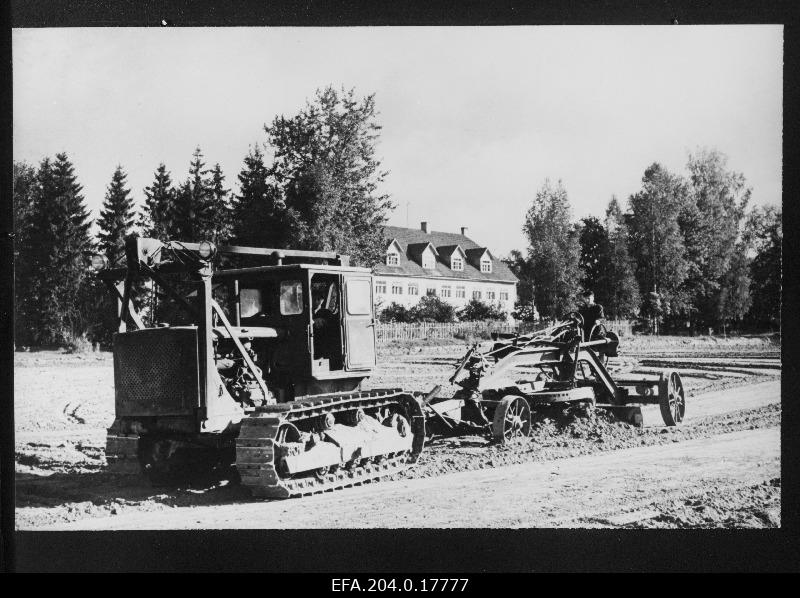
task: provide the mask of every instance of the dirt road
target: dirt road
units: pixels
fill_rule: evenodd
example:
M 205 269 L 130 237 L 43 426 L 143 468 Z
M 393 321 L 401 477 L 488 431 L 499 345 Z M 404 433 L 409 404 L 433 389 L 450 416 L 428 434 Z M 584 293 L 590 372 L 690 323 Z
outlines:
M 684 425 L 690 425 L 700 419 L 738 410 L 753 409 L 780 402 L 780 380 L 774 380 L 765 382 L 718 391 L 706 393 L 691 398 L 691 402 L 687 404 L 687 410 Z M 654 425 L 661 427 L 663 423 L 658 406 L 644 406 L 643 411 L 643 421 L 646 426 Z
M 618 373 L 650 373 L 681 359 L 678 367 L 689 395 L 685 425 L 665 429 L 657 406 L 645 407 L 645 428 L 633 427 L 606 414 L 544 413 L 537 416 L 530 441 L 519 447 L 499 445 L 478 436 L 432 439 L 416 464 L 400 478 L 320 496 L 280 502 L 254 502 L 246 490 L 227 479 L 155 488 L 141 476 L 120 476 L 107 470 L 104 454 L 105 428 L 113 419 L 113 379 L 109 355 L 71 356 L 54 353 L 19 354 L 15 363 L 16 529 L 88 529 L 256 527 L 596 527 L 775 527 L 780 525 L 780 368 L 773 367 L 776 356 L 756 346 L 755 351 L 652 352 L 654 364 L 642 367 L 643 358 L 626 356 L 609 365 Z M 369 385 L 425 391 L 448 376 L 462 349 L 457 347 L 402 354 L 384 360 Z M 731 358 L 730 367 L 719 367 L 719 360 Z
M 728 433 L 709 440 L 690 441 L 678 444 L 617 451 L 612 455 L 595 455 L 552 462 L 518 465 L 432 478 L 372 484 L 342 492 L 312 496 L 300 500 L 255 502 L 168 510 L 164 512 L 135 514 L 93 519 L 45 528 L 62 530 L 263 528 L 482 527 L 587 527 L 595 523 L 607 526 L 620 511 L 635 512 L 666 498 L 677 500 L 694 486 L 711 483 L 719 487 L 752 485 L 762 480 L 780 476 L 780 439 L 779 428 Z

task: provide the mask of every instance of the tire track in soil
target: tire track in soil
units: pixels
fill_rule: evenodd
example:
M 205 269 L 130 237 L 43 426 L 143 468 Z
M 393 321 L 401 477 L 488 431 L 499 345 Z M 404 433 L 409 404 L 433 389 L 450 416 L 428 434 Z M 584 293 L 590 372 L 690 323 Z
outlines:
M 358 487 L 345 492 L 316 495 L 295 501 L 272 501 L 210 506 L 80 521 L 69 524 L 52 526 L 47 529 L 159 529 L 284 528 L 289 520 L 292 528 L 438 527 L 578 527 L 581 519 L 594 518 L 603 513 L 625 511 L 627 501 L 636 508 L 641 504 L 691 487 L 753 484 L 780 476 L 780 430 L 775 428 L 737 432 L 671 445 L 621 450 L 611 460 L 602 455 L 583 456 L 554 463 L 525 464 L 473 472 L 464 472 L 435 478 L 395 481 Z
M 55 507 L 43 510 L 41 518 L 29 509 L 25 518 L 29 529 L 39 522 L 103 515 L 109 512 L 107 503 L 128 502 L 125 510 L 145 511 L 170 506 L 209 504 L 249 501 L 236 487 L 216 488 L 193 491 L 182 489 L 155 490 L 131 480 L 117 482 L 97 469 L 104 444 L 105 428 L 95 427 L 102 421 L 92 409 L 106 404 L 95 400 L 89 404 L 87 413 L 69 402 L 61 412 L 75 425 L 80 425 L 81 430 L 25 429 L 17 434 L 17 443 L 26 441 L 37 456 L 42 446 L 52 439 L 64 447 L 85 453 L 89 460 L 84 463 L 59 461 L 56 443 L 49 444 L 39 460 L 33 458 L 34 474 L 21 474 L 32 483 L 26 485 L 34 495 L 17 497 L 29 504 L 35 503 L 36 487 L 53 499 L 46 502 Z M 568 430 L 576 433 L 550 438 L 538 455 L 524 455 L 522 462 L 562 459 L 577 454 L 605 452 L 631 446 L 677 443 L 734 430 L 780 425 L 780 405 L 773 405 L 774 409 L 740 412 L 736 415 L 710 415 L 701 421 L 689 422 L 677 436 L 673 429 L 664 433 L 649 429 L 642 438 L 632 440 L 613 436 L 608 443 L 601 434 L 593 437 L 585 430 Z M 408 385 L 410 371 L 423 380 L 424 390 L 430 389 L 429 380 L 441 381 L 443 371 L 449 373 L 457 359 L 441 356 L 434 357 L 436 363 L 426 362 L 411 367 L 410 361 L 421 361 L 419 355 L 406 355 L 393 364 L 382 364 L 375 377 L 402 378 L 404 387 Z M 505 464 L 504 456 L 493 454 L 479 438 L 465 437 L 457 449 L 473 463 L 467 468 L 438 467 L 431 470 L 430 476 L 439 476 L 450 471 L 472 471 Z M 696 381 L 689 386 L 699 392 L 709 387 L 722 388 L 736 387 L 764 377 L 754 377 L 747 380 Z M 101 482 L 89 499 L 98 507 L 90 513 L 79 513 L 72 500 L 80 500 L 97 482 Z M 453 447 L 431 445 L 425 454 L 446 465 Z M 708 401 L 709 405 L 720 403 L 719 414 L 731 409 L 726 401 Z M 638 361 L 626 355 L 620 364 L 625 369 Z M 47 470 L 66 473 L 56 473 L 51 481 L 43 475 Z M 408 479 L 418 477 L 419 469 L 415 468 Z M 60 512 L 65 507 L 73 512 L 65 514 Z M 69 418 L 71 413 L 84 423 Z M 620 427 L 619 421 L 614 423 L 615 430 Z M 459 354 L 464 347 L 457 347 Z

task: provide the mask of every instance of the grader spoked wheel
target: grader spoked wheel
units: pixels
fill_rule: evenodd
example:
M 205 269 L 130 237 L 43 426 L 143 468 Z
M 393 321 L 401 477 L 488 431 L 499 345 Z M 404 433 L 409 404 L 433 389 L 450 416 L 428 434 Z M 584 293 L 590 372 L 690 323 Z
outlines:
M 497 406 L 493 420 L 492 429 L 493 437 L 503 444 L 518 441 L 529 436 L 531 429 L 531 411 L 527 400 L 520 396 L 508 395 L 503 398 Z
M 666 426 L 675 426 L 683 421 L 685 413 L 685 393 L 680 375 L 677 372 L 671 371 L 662 374 L 659 383 L 659 401 L 662 417 Z

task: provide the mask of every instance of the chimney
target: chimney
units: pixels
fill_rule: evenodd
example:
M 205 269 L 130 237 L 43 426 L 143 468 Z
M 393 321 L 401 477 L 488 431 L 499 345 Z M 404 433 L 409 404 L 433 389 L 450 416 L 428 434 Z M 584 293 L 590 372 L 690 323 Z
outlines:
M 421 224 L 421 230 L 426 233 L 428 233 L 428 224 L 426 221 L 422 221 Z
M 467 231 L 467 227 L 463 227 L 462 225 L 461 230 L 461 235 L 464 236 L 465 236 Z

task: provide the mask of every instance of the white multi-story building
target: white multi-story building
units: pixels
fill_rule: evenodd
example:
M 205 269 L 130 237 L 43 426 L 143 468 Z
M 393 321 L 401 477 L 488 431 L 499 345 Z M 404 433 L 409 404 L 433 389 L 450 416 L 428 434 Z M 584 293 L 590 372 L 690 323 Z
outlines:
M 422 296 L 434 295 L 453 305 L 458 309 L 464 307 L 473 297 L 485 303 L 498 305 L 509 314 L 513 310 L 516 300 L 516 287 L 518 280 L 505 263 L 495 258 L 487 247 L 482 247 L 466 236 L 466 228 L 461 228 L 461 234 L 428 230 L 427 223 L 422 221 L 420 229 L 386 226 L 384 230 L 388 243 L 385 249 L 385 262 L 374 267 L 374 296 L 376 303 L 382 308 L 394 302 L 409 308 L 415 306 Z

